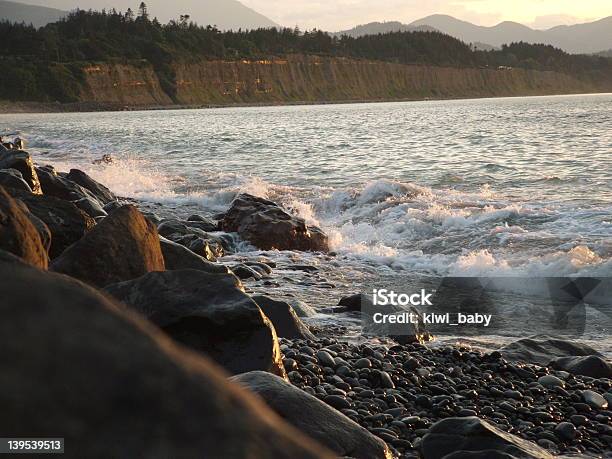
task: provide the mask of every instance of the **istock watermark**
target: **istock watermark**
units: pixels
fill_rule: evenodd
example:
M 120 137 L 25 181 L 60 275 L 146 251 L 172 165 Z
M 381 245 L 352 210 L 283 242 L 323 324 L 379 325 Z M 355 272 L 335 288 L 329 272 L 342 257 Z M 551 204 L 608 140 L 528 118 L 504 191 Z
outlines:
M 365 335 L 392 336 L 412 335 L 417 331 L 440 335 L 467 336 L 502 335 L 531 335 L 542 334 L 579 337 L 585 334 L 594 339 L 609 336 L 612 329 L 612 278 L 475 278 L 404 278 L 399 277 L 385 285 L 372 286 L 362 298 L 362 319 L 363 331 Z

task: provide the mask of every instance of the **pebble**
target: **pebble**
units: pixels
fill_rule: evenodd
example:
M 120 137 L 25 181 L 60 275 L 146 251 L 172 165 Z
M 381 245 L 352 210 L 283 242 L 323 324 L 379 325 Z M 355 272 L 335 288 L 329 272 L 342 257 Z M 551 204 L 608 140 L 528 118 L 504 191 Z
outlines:
M 335 361 L 333 357 L 326 351 L 321 350 L 316 353 L 317 360 L 318 360 L 320 364 L 326 367 L 334 368 L 335 366 Z
M 575 425 L 569 422 L 562 422 L 557 425 L 554 430 L 556 434 L 557 434 L 563 439 L 571 441 L 575 439 L 577 435 L 577 431 Z
M 538 383 L 545 387 L 549 388 L 558 387 L 564 387 L 565 383 L 560 379 L 555 376 L 551 375 L 545 375 L 547 376 L 543 376 L 538 379 Z
M 358 369 L 369 368 L 373 367 L 371 361 L 367 358 L 361 358 L 355 362 L 354 367 Z
M 590 390 L 586 390 L 582 392 L 583 399 L 590 407 L 600 410 L 608 408 L 608 403 L 606 399 L 600 394 Z

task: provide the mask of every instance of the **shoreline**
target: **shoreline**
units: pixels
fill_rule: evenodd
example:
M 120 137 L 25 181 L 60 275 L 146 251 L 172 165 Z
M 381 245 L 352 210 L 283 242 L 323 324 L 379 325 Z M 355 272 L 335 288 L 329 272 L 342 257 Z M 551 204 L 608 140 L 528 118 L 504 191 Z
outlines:
M 77 420 L 107 439 L 110 435 L 91 413 L 101 411 L 101 418 L 133 421 L 132 412 L 121 409 L 144 394 L 157 403 L 135 403 L 148 434 L 159 430 L 158 418 L 171 423 L 179 436 L 192 429 L 193 423 L 181 424 L 184 413 L 175 406 L 193 406 L 190 419 L 227 419 L 227 411 L 218 406 L 226 389 L 247 398 L 257 394 L 263 399 L 256 412 L 263 417 L 277 414 L 297 431 L 338 455 L 366 459 L 442 457 L 462 450 L 464 454 L 511 454 L 542 459 L 558 454 L 581 454 L 594 458 L 611 452 L 612 367 L 593 349 L 578 342 L 545 338 L 520 340 L 488 353 L 461 345 L 427 346 L 428 331 L 422 323 L 412 324 L 412 333 L 395 341 L 352 343 L 339 339 L 336 327 L 313 327 L 306 318 L 316 305 L 294 306 L 282 294 L 287 285 L 307 277 L 311 286 L 327 284 L 318 267 L 292 258 L 285 262 L 265 257 L 267 251 L 313 252 L 332 260 L 327 235 L 270 201 L 239 193 L 226 211 L 218 215 L 195 214 L 186 220 L 159 217 L 129 198 L 121 198 L 80 170 L 61 171 L 35 164 L 26 151 L 0 151 L 0 171 L 20 166 L 19 173 L 6 174 L 0 188 L 0 209 L 20 225 L 4 226 L 30 244 L 0 245 L 0 276 L 5 282 L 2 306 L 32 326 L 17 330 L 9 320 L 0 336 L 0 345 L 17 346 L 26 358 L 9 361 L 5 370 L 27 381 L 52 381 L 32 388 L 37 404 L 5 403 L 11 421 L 19 412 L 28 431 L 43 432 L 37 420 L 56 415 L 53 426 L 75 448 L 88 440 L 68 430 Z M 190 447 L 202 454 L 217 450 L 190 437 L 164 449 L 174 456 Z M 214 439 L 218 449 L 231 442 L 246 446 L 244 431 L 232 425 Z M 56 410 L 55 403 L 65 391 L 66 381 L 70 381 L 71 396 L 82 398 L 72 411 Z M 364 300 L 359 294 L 339 299 L 339 309 L 360 315 Z M 252 243 L 264 254 L 256 256 L 240 251 L 232 234 Z M 156 381 L 176 381 L 168 387 L 184 389 L 183 368 L 198 382 L 184 391 L 171 390 Z M 57 344 L 51 355 L 33 337 Z M 57 340 L 76 331 L 89 339 Z M 219 387 L 213 394 L 200 392 L 212 381 Z M 166 362 L 155 367 L 155 383 L 150 382 L 151 362 Z M 265 293 L 253 294 L 253 283 L 261 283 Z M 132 433 L 133 424 L 126 424 L 120 436 Z M 236 261 L 224 261 L 223 253 L 236 254 Z M 67 227 L 57 219 L 57 213 L 71 222 Z M 328 290 L 335 299 L 340 296 L 333 286 Z M 166 401 L 173 409 L 156 408 Z M 213 456 L 232 457 L 227 450 Z M 120 383 L 97 387 L 107 380 Z M 443 438 L 455 435 L 454 445 Z M 23 390 L 19 379 L 13 391 Z M 129 451 L 138 456 L 138 444 Z M 110 432 L 111 445 L 119 444 Z M 119 345 L 114 342 L 120 329 Z
M 307 101 L 254 102 L 250 103 L 215 104 L 192 104 L 154 105 L 127 105 L 119 103 L 87 102 L 63 103 L 18 101 L 14 102 L 0 100 L 0 115 L 25 114 L 87 113 L 111 112 L 195 110 L 238 108 L 249 108 L 301 106 L 343 105 L 366 104 L 401 103 L 412 102 L 430 102 L 493 99 L 509 99 L 535 97 L 594 96 L 612 94 L 612 92 L 575 92 L 490 96 L 472 96 L 412 98 L 388 99 L 331 100 Z

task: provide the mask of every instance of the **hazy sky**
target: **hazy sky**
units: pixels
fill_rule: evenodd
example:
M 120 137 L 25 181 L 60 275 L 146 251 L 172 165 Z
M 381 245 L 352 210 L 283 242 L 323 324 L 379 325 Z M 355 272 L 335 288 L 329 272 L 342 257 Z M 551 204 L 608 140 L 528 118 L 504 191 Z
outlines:
M 289 26 L 296 25 L 309 28 L 316 27 L 328 30 L 338 30 L 373 21 L 396 20 L 408 23 L 434 13 L 448 14 L 458 18 L 482 25 L 494 25 L 502 21 L 509 20 L 523 23 L 536 28 L 547 28 L 562 24 L 570 24 L 592 20 L 612 15 L 612 0 L 240 0 L 245 4 L 255 9 L 280 24 Z

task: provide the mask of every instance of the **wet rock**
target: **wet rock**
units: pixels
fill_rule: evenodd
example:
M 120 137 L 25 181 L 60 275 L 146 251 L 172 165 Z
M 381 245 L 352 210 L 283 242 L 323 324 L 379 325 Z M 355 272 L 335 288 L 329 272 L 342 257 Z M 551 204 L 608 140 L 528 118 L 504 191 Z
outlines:
M 97 198 L 97 200 L 104 205 L 114 201 L 118 198 L 106 187 L 93 179 L 83 171 L 76 169 L 71 169 L 67 175 L 66 178 L 86 189 Z
M 606 399 L 600 394 L 591 390 L 586 390 L 582 392 L 582 397 L 585 402 L 590 406 L 598 410 L 606 409 L 608 407 L 608 403 Z
M 223 273 L 227 274 L 231 271 L 224 265 L 210 262 L 181 245 L 160 236 L 161 248 L 165 263 L 166 269 L 171 270 L 193 269 L 211 273 Z
M 358 459 L 389 459 L 393 456 L 386 444 L 350 419 L 323 402 L 277 377 L 264 372 L 251 372 L 231 378 L 258 395 L 279 415 L 302 432 L 329 448 L 339 456 L 351 457 Z
M 22 173 L 15 169 L 0 169 L 0 186 L 7 188 L 14 188 L 25 192 L 32 193 L 30 186 L 23 178 Z
M 105 217 L 107 216 L 107 212 L 103 208 L 98 201 L 90 197 L 83 197 L 83 198 L 73 201 L 76 207 L 77 207 L 87 214 L 92 218 Z
M 576 427 L 571 423 L 567 422 L 563 422 L 558 424 L 555 428 L 555 433 L 559 435 L 563 439 L 567 441 L 572 441 L 576 438 L 577 434 Z
M 287 302 L 275 300 L 266 296 L 258 295 L 251 297 L 259 306 L 264 313 L 270 320 L 274 326 L 278 337 L 293 339 L 316 339 L 310 331 L 297 315 L 291 306 Z
M 3 293 L 0 309 L 1 315 L 12 319 L 0 321 L 0 364 L 2 371 L 0 394 L 3 415 L 0 419 L 0 431 L 19 437 L 29 437 L 34 432 L 42 437 L 55 437 L 59 431 L 76 457 L 153 457 L 282 458 L 286 459 L 332 457 L 330 453 L 283 421 L 258 399 L 238 386 L 228 382 L 224 373 L 209 360 L 173 343 L 158 330 L 140 318 L 122 313 L 119 306 L 90 288 L 73 279 L 13 263 L 0 263 L 0 289 Z
M 232 248 L 225 239 L 210 234 L 198 228 L 187 226 L 186 222 L 171 219 L 163 221 L 158 227 L 160 235 L 172 241 L 180 244 L 186 247 L 195 253 L 210 261 L 216 261 L 217 257 L 221 257 Z
M 74 204 L 64 200 L 44 195 L 34 195 L 30 193 L 9 189 L 10 194 L 15 198 L 20 200 L 27 206 L 31 213 L 43 222 L 48 228 L 51 234 L 51 240 L 49 254 L 51 259 L 58 257 L 66 248 L 82 238 L 86 234 L 95 226 L 95 221 L 88 215 L 81 210 L 77 208 Z
M 545 459 L 552 459 L 552 455 L 535 444 L 503 431 L 485 421 L 475 417 L 466 417 L 462 418 L 449 418 L 441 420 L 432 426 L 422 440 L 421 447 L 422 454 L 424 459 L 442 459 L 452 454 L 483 453 L 489 451 L 502 454 L 506 454 L 522 458 Z
M 72 202 L 81 200 L 87 198 L 93 202 L 97 202 L 96 197 L 86 189 L 57 173 L 53 168 L 46 167 L 36 168 L 36 169 L 44 195 L 55 197 Z
M 134 310 L 142 314 L 176 340 L 209 356 L 231 373 L 236 374 L 254 370 L 264 370 L 285 377 L 279 345 L 274 328 L 255 302 L 242 291 L 240 281 L 228 274 L 214 274 L 193 270 L 182 270 L 150 273 L 137 279 L 108 286 L 105 291 Z
M 237 232 L 241 238 L 248 241 L 256 247 L 265 250 L 287 250 L 318 251 L 327 252 L 329 249 L 327 236 L 317 227 L 307 225 L 303 219 L 289 214 L 273 202 L 247 194 L 240 194 L 233 202 L 230 208 L 224 216 L 220 223 L 223 230 L 229 232 Z
M 555 358 L 571 356 L 577 356 L 600 355 L 596 350 L 587 345 L 570 341 L 556 339 L 545 335 L 535 336 L 535 337 L 520 339 L 501 348 L 500 350 L 506 360 L 524 362 L 537 364 L 542 366 L 546 366 Z
M 80 240 L 65 250 L 62 255 L 54 260 L 51 266 L 52 271 L 66 274 L 98 287 L 104 287 L 110 284 L 136 278 L 152 271 L 163 271 L 165 267 L 158 234 L 154 225 L 147 221 L 135 207 L 128 205 L 120 208 L 113 212 Z
M 556 370 L 560 370 L 575 374 L 587 376 L 598 379 L 601 378 L 608 378 L 612 379 L 612 365 L 607 361 L 601 357 L 593 355 L 592 356 L 580 357 L 564 357 L 553 360 L 549 365 Z
M 292 300 L 288 301 L 298 316 L 302 318 L 307 317 L 313 317 L 316 313 L 315 309 L 311 306 L 304 302 L 299 300 Z
M 0 169 L 15 169 L 21 173 L 23 180 L 25 180 L 34 194 L 42 194 L 42 191 L 38 175 L 35 169 L 30 155 L 25 151 L 13 150 L 9 150 L 0 155 Z
M 538 379 L 538 383 L 545 387 L 549 388 L 560 387 L 564 387 L 565 383 L 560 379 L 552 375 L 546 375 L 544 376 L 543 376 Z
M 22 209 L 14 199 L 0 185 L 0 249 L 7 251 L 19 257 L 29 264 L 45 270 L 48 266 L 48 255 L 42 239 L 37 229 L 28 216 L 28 213 Z
M 338 305 L 345 307 L 349 311 L 357 312 L 361 311 L 363 302 L 368 302 L 371 306 L 372 301 L 370 296 L 363 294 L 357 294 L 345 297 L 344 297 L 339 301 Z
M 191 215 L 185 223 L 188 227 L 197 228 L 207 232 L 214 232 L 219 230 L 219 223 L 215 220 L 211 218 L 199 215 Z
M 258 280 L 262 279 L 262 275 L 250 267 L 243 264 L 239 264 L 231 267 L 231 271 L 241 280 L 246 280 L 251 279 Z

